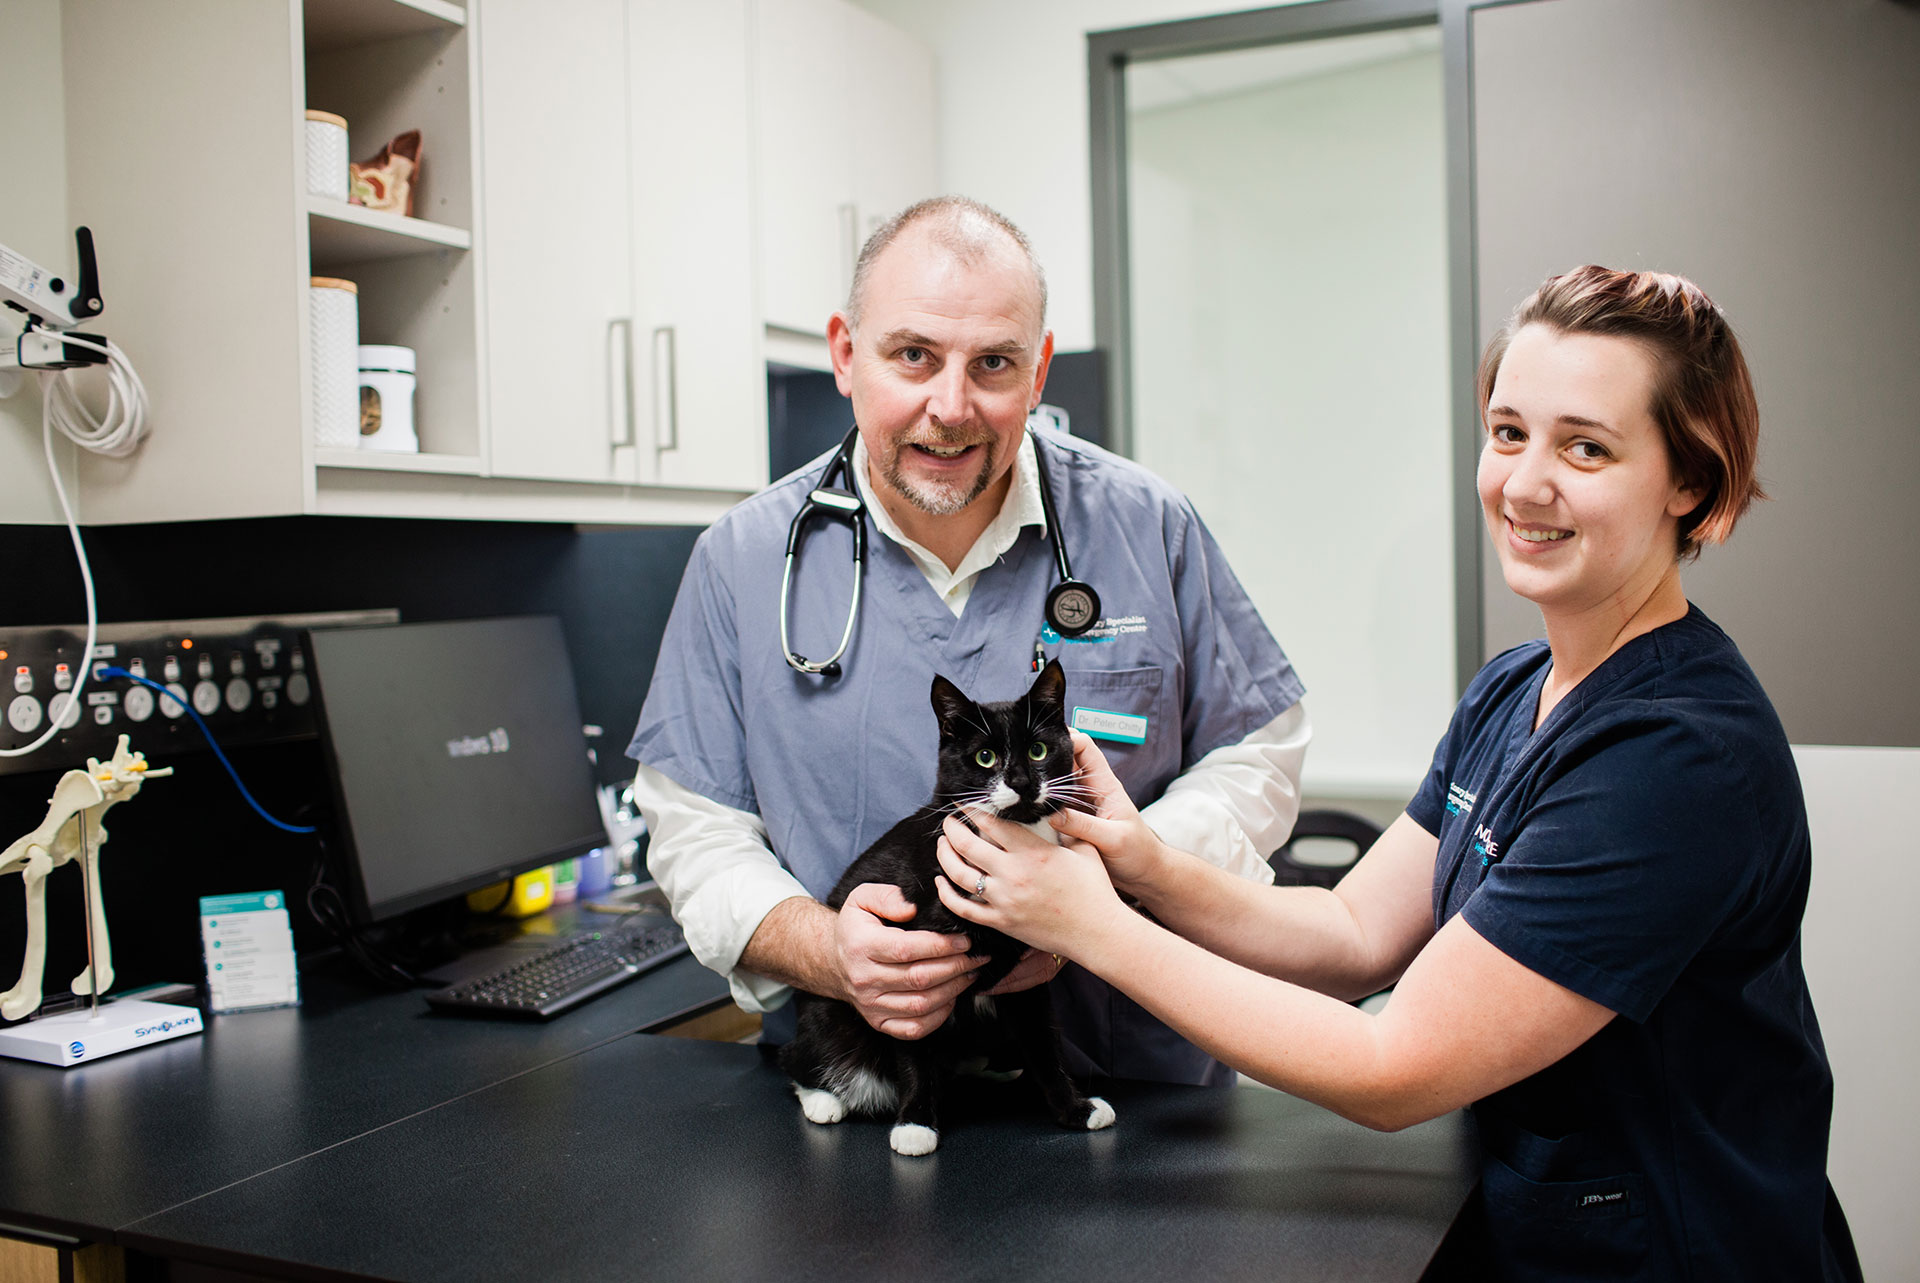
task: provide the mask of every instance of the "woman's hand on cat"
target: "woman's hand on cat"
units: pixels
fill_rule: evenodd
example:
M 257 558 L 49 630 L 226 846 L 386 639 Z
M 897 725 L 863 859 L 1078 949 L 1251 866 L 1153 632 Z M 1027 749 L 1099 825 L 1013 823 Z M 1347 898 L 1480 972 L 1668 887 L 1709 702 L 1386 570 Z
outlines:
M 834 940 L 845 985 L 844 997 L 872 1027 L 896 1039 L 913 1040 L 927 1036 L 946 1022 L 959 995 L 971 985 L 973 971 L 987 960 L 968 956 L 969 940 L 963 935 L 903 930 L 894 924 L 912 919 L 918 911 L 898 887 L 882 883 L 867 883 L 853 889 L 839 913 Z
M 1144 820 L 1091 737 L 1076 731 L 1072 733 L 1077 781 L 1098 814 L 1090 815 L 1075 809 L 1064 809 L 1048 817 L 1052 826 L 1065 838 L 1087 844 L 1098 851 L 1115 886 L 1134 895 L 1162 865 L 1168 849 Z
M 977 815 L 978 834 L 954 817 L 946 820 L 936 852 L 946 876 L 935 881 L 942 903 L 957 916 L 1000 931 L 1039 950 L 1073 956 L 1081 930 L 1109 911 L 1126 912 L 1095 849 L 1085 845 L 1057 846 L 1010 822 Z M 976 900 L 970 893 L 984 874 L 985 896 Z

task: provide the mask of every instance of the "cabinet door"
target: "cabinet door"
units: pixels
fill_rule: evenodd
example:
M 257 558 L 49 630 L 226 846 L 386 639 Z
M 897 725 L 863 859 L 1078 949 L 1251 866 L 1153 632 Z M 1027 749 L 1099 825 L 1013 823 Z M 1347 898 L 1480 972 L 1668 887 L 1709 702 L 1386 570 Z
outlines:
M 885 220 L 916 201 L 937 195 L 937 126 L 932 52 L 908 34 L 864 10 L 850 7 L 846 15 L 846 55 L 849 60 L 849 118 L 860 121 L 860 129 L 850 132 L 853 166 L 852 198 L 857 212 L 857 232 L 860 245 Z
M 630 222 L 626 0 L 570 0 L 563 23 L 546 0 L 487 0 L 476 19 L 479 47 L 486 287 L 490 471 L 501 476 L 606 482 L 634 480 L 631 337 L 634 326 Z
M 843 0 L 756 0 L 754 11 L 754 88 L 763 317 L 767 324 L 822 336 L 830 314 L 844 304 L 860 237 L 850 141 L 857 119 L 849 101 L 848 7 Z
M 635 289 L 640 322 L 634 331 L 640 479 L 654 484 L 733 490 L 755 490 L 768 480 L 764 368 L 761 362 L 753 270 L 752 129 L 748 0 L 630 0 Z

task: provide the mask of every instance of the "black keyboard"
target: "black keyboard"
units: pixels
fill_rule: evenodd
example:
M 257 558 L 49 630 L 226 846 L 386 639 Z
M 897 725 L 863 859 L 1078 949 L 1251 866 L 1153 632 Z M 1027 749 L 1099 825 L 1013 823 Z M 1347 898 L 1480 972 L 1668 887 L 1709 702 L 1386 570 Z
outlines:
M 425 1000 L 434 1008 L 463 1014 L 546 1020 L 631 980 L 689 951 L 679 926 L 666 917 L 646 913 L 545 948 L 498 971 L 427 995 Z

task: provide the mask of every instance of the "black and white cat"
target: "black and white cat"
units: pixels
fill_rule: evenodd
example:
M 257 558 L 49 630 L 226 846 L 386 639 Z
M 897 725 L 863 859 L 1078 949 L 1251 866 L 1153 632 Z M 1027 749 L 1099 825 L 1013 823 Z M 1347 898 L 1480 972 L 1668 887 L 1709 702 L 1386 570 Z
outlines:
M 874 1029 L 846 1002 L 796 991 L 797 1035 L 779 1055 L 809 1121 L 835 1123 L 850 1113 L 895 1114 L 890 1146 L 904 1156 L 931 1153 L 938 1144 L 939 1098 L 945 1079 L 967 1061 L 1011 1049 L 1019 1058 L 1060 1126 L 1094 1131 L 1112 1125 L 1116 1114 L 1107 1102 L 1081 1094 L 1065 1070 L 1060 1037 L 1046 985 L 995 997 L 985 996 L 1016 964 L 1026 947 L 1002 933 L 961 920 L 941 903 L 934 884 L 941 870 L 935 851 L 944 818 L 958 811 L 993 814 L 1055 840 L 1045 816 L 1076 800 L 1072 748 L 1065 718 L 1065 674 L 1056 660 L 1049 662 L 1023 698 L 1003 703 L 976 703 L 943 677 L 934 677 L 931 695 L 941 734 L 934 800 L 894 826 L 850 865 L 825 902 L 837 911 L 854 888 L 867 882 L 898 885 L 918 912 L 903 928 L 967 934 L 973 955 L 988 957 L 945 1025 L 923 1040 L 899 1041 Z

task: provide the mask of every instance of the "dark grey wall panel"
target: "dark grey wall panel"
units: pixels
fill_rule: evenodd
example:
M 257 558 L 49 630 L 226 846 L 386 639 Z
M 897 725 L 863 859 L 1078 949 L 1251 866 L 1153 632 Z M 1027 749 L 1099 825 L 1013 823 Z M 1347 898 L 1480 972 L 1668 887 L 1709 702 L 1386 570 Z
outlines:
M 1913 518 L 1920 485 L 1920 23 L 1920 8 L 1877 0 L 1534 0 L 1469 11 L 1478 333 L 1483 343 L 1511 307 L 1546 276 L 1584 262 L 1681 272 L 1699 282 L 1729 312 L 1754 368 L 1762 409 L 1761 475 L 1774 499 L 1757 507 L 1724 549 L 1710 549 L 1683 576 L 1689 595 L 1733 634 L 1771 694 L 1794 742 L 1920 746 L 1920 571 L 1920 523 Z M 1541 633 L 1537 612 L 1505 590 L 1483 536 L 1486 654 Z

